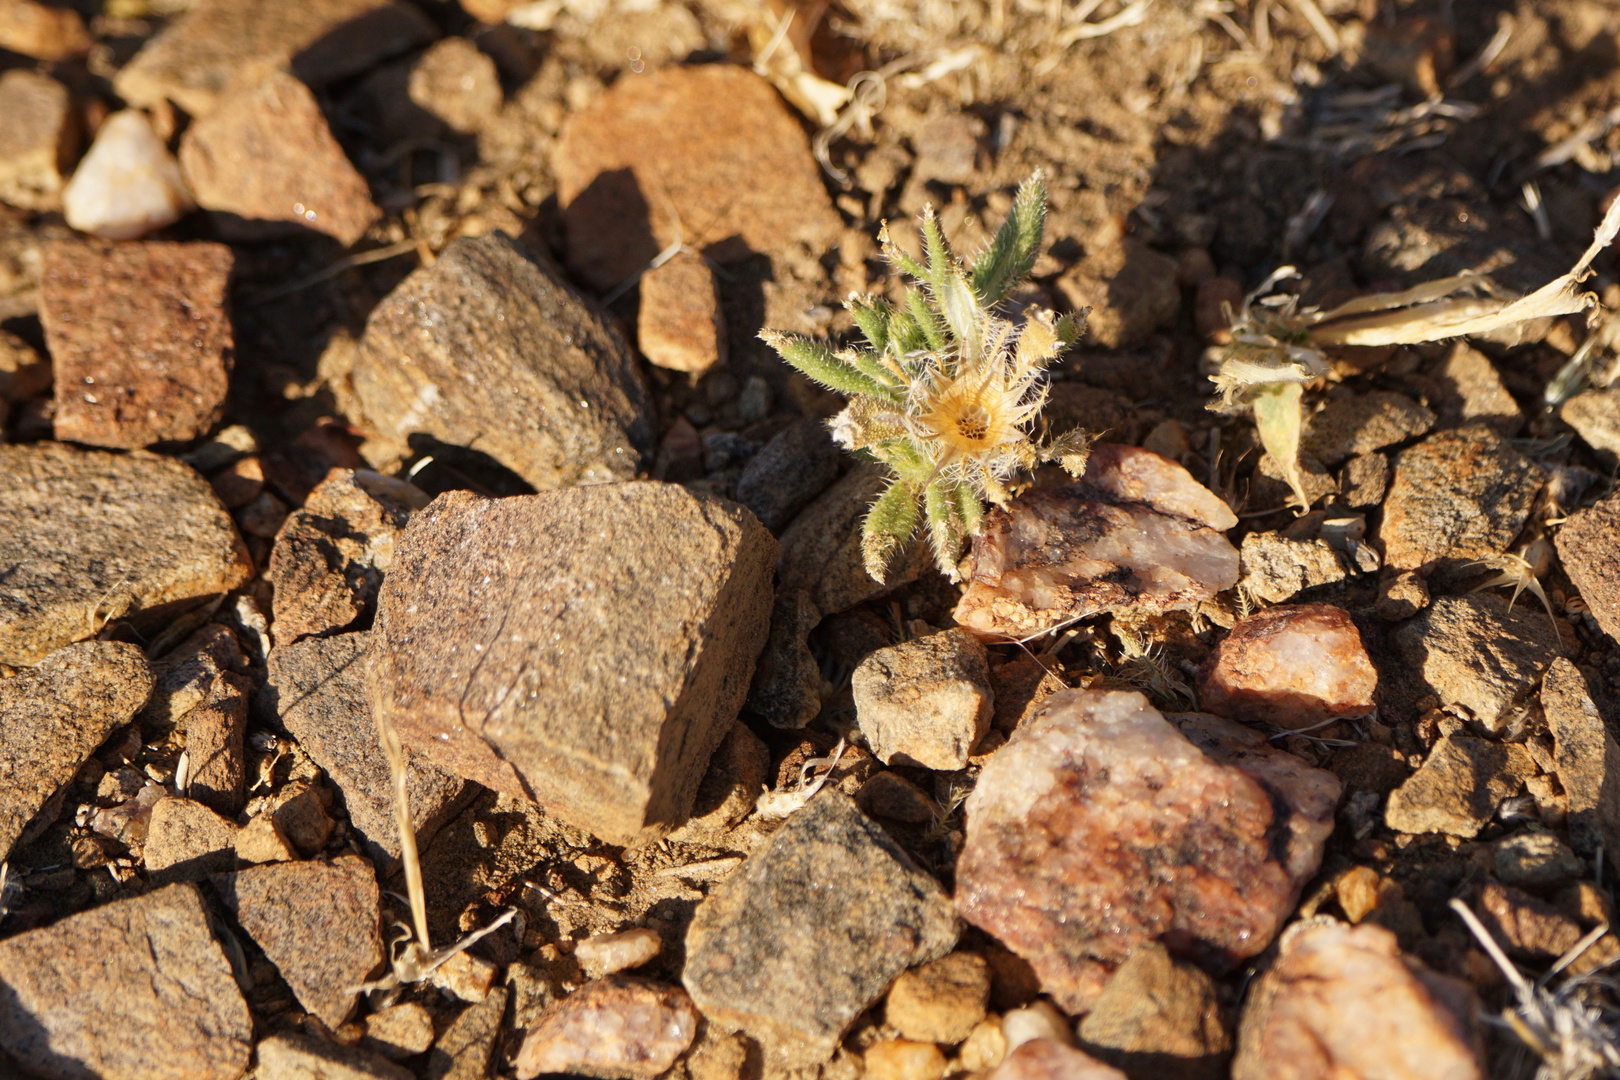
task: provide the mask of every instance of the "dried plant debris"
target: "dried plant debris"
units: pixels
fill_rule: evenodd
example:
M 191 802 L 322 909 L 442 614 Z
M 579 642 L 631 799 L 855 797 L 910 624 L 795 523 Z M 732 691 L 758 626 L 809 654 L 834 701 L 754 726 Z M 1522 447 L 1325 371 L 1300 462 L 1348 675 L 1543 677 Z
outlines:
M 1044 229 L 1047 195 L 1038 174 L 1020 187 L 1011 211 L 987 249 L 970 265 L 961 264 L 948 245 L 931 209 L 922 214 L 923 263 L 910 258 L 882 231 L 879 241 L 893 269 L 917 281 L 900 308 L 878 297 L 852 296 L 845 304 L 867 339 L 866 346 L 838 350 L 818 341 L 767 330 L 762 336 L 792 367 L 851 400 L 831 424 L 835 440 L 860 457 L 887 464 L 895 478 L 873 505 L 863 525 L 863 553 L 869 575 L 882 582 L 923 521 L 941 572 L 957 581 L 962 542 L 980 529 L 986 500 L 1002 507 L 1013 497 L 1008 482 L 1042 462 L 1058 462 L 1074 476 L 1084 469 L 1088 439 L 1075 431 L 1043 443 L 1031 438 L 1030 428 L 1048 398 L 1047 369 L 1080 334 L 1081 321 L 1038 308 L 1026 308 L 1019 323 L 997 314 L 997 308 L 1034 265 Z

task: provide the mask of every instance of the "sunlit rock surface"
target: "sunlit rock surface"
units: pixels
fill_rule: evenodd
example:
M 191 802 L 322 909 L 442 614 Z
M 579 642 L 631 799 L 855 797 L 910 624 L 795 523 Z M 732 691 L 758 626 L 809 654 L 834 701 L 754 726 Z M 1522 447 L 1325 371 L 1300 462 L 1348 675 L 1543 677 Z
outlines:
M 1315 726 L 1331 719 L 1363 715 L 1373 708 L 1378 675 L 1362 643 L 1359 631 L 1346 611 L 1329 604 L 1276 606 L 1239 621 L 1212 653 L 1199 682 L 1200 700 L 1206 710 L 1236 719 L 1297 730 Z
M 176 222 L 195 206 L 177 162 L 141 111 L 130 109 L 113 114 L 103 122 L 88 153 L 84 157 L 63 193 L 63 211 L 68 224 L 77 230 L 112 240 L 131 240 Z

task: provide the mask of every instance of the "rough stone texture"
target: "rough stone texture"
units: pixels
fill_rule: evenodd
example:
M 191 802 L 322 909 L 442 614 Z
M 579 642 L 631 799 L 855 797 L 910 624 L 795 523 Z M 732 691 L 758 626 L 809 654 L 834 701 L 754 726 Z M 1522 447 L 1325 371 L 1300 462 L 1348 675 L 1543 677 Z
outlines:
M 1555 544 L 1562 565 L 1601 628 L 1612 639 L 1620 643 L 1620 492 L 1570 515 L 1555 537 Z
M 987 1080 L 1127 1080 L 1126 1074 L 1069 1045 L 1047 1038 L 1040 1038 L 1024 1042 L 1011 1052 L 989 1076 Z
M 327 863 L 318 861 L 281 863 L 257 867 L 213 878 L 214 887 L 241 927 L 277 968 L 301 1005 L 330 1028 L 336 1028 L 347 1019 L 357 1001 L 357 986 L 377 973 L 384 959 L 379 921 L 379 891 L 372 865 L 360 856 L 344 855 Z
M 233 632 L 222 624 L 209 622 L 153 664 L 154 688 L 138 717 L 144 731 L 154 734 L 164 734 L 176 727 L 213 692 L 214 684 L 226 670 L 246 671 L 247 661 Z
M 241 811 L 245 796 L 246 767 L 244 746 L 251 680 L 231 672 L 224 672 L 214 682 L 208 695 L 190 715 L 186 727 L 186 747 L 189 764 L 189 781 L 186 794 L 221 814 L 232 817 Z
M 1601 846 L 1607 852 L 1620 852 L 1620 748 L 1598 711 L 1582 673 L 1568 660 L 1560 657 L 1551 663 L 1541 687 L 1540 700 L 1554 743 L 1555 770 L 1567 796 L 1570 844 L 1580 853 L 1593 857 Z
M 766 744 L 741 719 L 732 727 L 713 755 L 695 797 L 690 820 L 670 835 L 675 842 L 709 842 L 736 826 L 752 813 L 770 774 L 770 752 Z
M 197 438 L 219 423 L 234 361 L 234 339 L 227 303 L 233 257 L 229 247 L 215 243 L 131 242 L 59 242 L 45 249 L 41 289 L 41 317 L 55 370 L 55 434 L 57 439 L 125 449 Z
M 1279 605 L 1240 620 L 1208 657 L 1199 679 L 1199 699 L 1204 709 L 1219 715 L 1291 729 L 1309 728 L 1331 719 L 1364 715 L 1373 709 L 1378 677 L 1354 622 L 1343 609 L 1328 604 Z
M 986 648 L 971 631 L 954 628 L 871 652 L 853 673 L 851 686 L 860 727 L 873 753 L 886 764 L 897 763 L 939 770 L 965 769 L 969 753 L 989 729 L 993 708 Z
M 1474 1028 L 1475 1001 L 1467 983 L 1435 973 L 1402 954 L 1391 931 L 1369 924 L 1352 927 L 1326 919 L 1302 922 L 1284 934 L 1277 959 L 1250 991 L 1240 1026 L 1231 1080 L 1272 1080 L 1284 1076 L 1301 1080 L 1378 1077 L 1393 1080 L 1481 1080 L 1485 1074 L 1477 1056 L 1478 1035 Z
M 1581 927 L 1575 920 L 1560 912 L 1555 906 L 1514 888 L 1492 881 L 1486 881 L 1475 904 L 1476 912 L 1491 935 L 1511 954 L 1541 961 L 1556 958 L 1574 946 L 1582 935 Z
M 1336 399 L 1307 419 L 1301 438 L 1301 449 L 1332 468 L 1355 456 L 1372 452 L 1427 433 L 1434 424 L 1435 414 L 1404 395 L 1381 391 L 1372 391 L 1361 395 Z
M 822 617 L 805 589 L 792 589 L 780 593 L 773 602 L 768 640 L 758 660 L 745 704 L 746 709 L 763 717 L 774 727 L 794 729 L 803 727 L 818 715 L 821 707 L 821 669 L 808 645 L 808 636 Z
M 66 643 L 94 636 L 109 622 L 127 618 L 142 627 L 242 584 L 252 573 L 251 562 L 232 522 L 204 479 L 180 462 L 141 451 L 120 455 L 49 442 L 0 447 L 0 522 L 0 565 L 9 568 L 0 588 L 0 663 L 28 666 Z
M 1174 727 L 1137 692 L 1067 691 L 1056 694 L 986 764 L 966 805 L 967 835 L 957 866 L 957 906 L 964 916 L 1030 962 L 1047 993 L 1069 1012 L 1084 1012 L 1096 999 L 1109 972 L 1128 959 L 1133 947 L 1156 938 L 1183 955 L 1220 968 L 1263 951 L 1288 916 L 1304 882 L 1316 871 L 1341 787 L 1337 778 L 1269 746 L 1262 735 L 1215 717 L 1193 714 Z
M 258 1062 L 254 1080 L 415 1080 L 415 1073 L 360 1048 L 339 1045 L 301 1034 L 283 1033 L 262 1040 L 256 1047 Z
M 775 541 L 749 513 L 734 504 L 657 482 L 589 486 L 493 501 L 454 491 L 415 515 L 396 546 L 395 561 L 380 594 L 369 696 L 376 713 L 443 768 L 508 794 L 533 798 L 559 817 L 612 842 L 625 843 L 686 818 L 709 759 L 737 716 L 767 632 Z
M 1523 832 L 1497 841 L 1492 847 L 1497 876 L 1507 885 L 1540 888 L 1555 885 L 1581 877 L 1586 873 L 1586 866 L 1571 848 L 1549 832 Z
M 350 163 L 331 132 L 311 90 L 294 76 L 278 71 L 220 101 L 217 108 L 191 125 L 180 143 L 179 158 L 185 179 L 200 207 L 226 215 L 220 226 L 232 236 L 248 239 L 302 232 L 307 229 L 331 236 L 346 246 L 354 245 L 384 213 L 371 199 L 366 181 Z
M 177 163 L 142 112 L 130 108 L 111 115 L 98 127 L 93 145 L 77 167 L 61 195 L 66 223 L 76 230 L 110 240 L 132 240 L 174 223 L 195 206 Z
M 1365 509 L 1382 505 L 1388 487 L 1390 468 L 1387 456 L 1381 453 L 1370 453 L 1351 458 L 1340 474 L 1340 491 L 1344 501 L 1349 507 Z
M 618 333 L 568 285 L 525 255 L 515 242 L 501 234 L 453 241 L 432 266 L 415 271 L 372 312 L 351 377 L 354 395 L 365 422 L 388 440 L 425 449 L 437 442 L 490 458 L 538 489 L 632 478 L 652 449 L 650 406 L 634 360 Z
M 0 816 L 0 860 L 5 859 L 30 822 L 108 736 L 132 719 L 152 689 L 152 677 L 141 650 L 127 643 L 87 642 L 68 646 L 45 657 L 37 667 L 0 680 Z
M 777 434 L 750 459 L 737 480 L 736 499 L 756 514 L 767 528 L 777 532 L 787 525 L 799 511 L 837 479 L 842 454 L 822 422 L 806 417 L 794 422 Z
M 529 1031 L 514 1061 L 519 1080 L 529 1080 L 543 1073 L 564 1073 L 615 1080 L 650 1080 L 669 1069 L 694 1041 L 700 1019 L 691 999 L 681 988 L 627 976 L 611 976 L 590 983 L 547 1008 Z
M 407 96 L 411 102 L 455 131 L 469 134 L 485 126 L 499 114 L 503 100 L 498 70 L 494 60 L 482 52 L 474 42 L 464 37 L 448 37 L 435 42 L 412 64 L 407 85 Z
M 700 255 L 683 251 L 667 262 L 644 273 L 640 279 L 637 337 L 642 354 L 652 363 L 663 368 L 699 375 L 726 359 L 725 325 L 713 272 Z
M 1107 349 L 1124 349 L 1143 344 L 1153 333 L 1175 319 L 1182 302 L 1175 261 L 1131 237 L 1087 257 L 1058 280 L 1057 287 L 1074 311 L 1090 308 L 1086 321 L 1086 336 L 1089 342 Z
M 160 884 L 184 880 L 199 880 L 209 875 L 234 869 L 236 861 L 235 845 L 239 827 L 202 804 L 187 798 L 164 798 L 153 806 L 143 856 L 146 868 L 153 881 Z
M 51 210 L 59 207 L 65 176 L 78 145 L 78 129 L 67 88 L 50 77 L 25 69 L 13 69 L 0 74 L 0 108 L 7 119 L 0 131 L 0 201 L 28 210 Z
M 897 558 L 885 583 L 874 581 L 866 572 L 861 549 L 861 526 L 873 500 L 888 486 L 887 472 L 875 465 L 859 464 L 799 513 L 782 534 L 778 573 L 780 589 L 807 589 L 817 610 L 824 616 L 839 613 L 916 579 L 933 561 L 926 542 L 918 538 L 905 555 Z
M 994 700 L 993 727 L 1002 733 L 1009 734 L 1036 713 L 1048 697 L 1068 687 L 1063 680 L 1035 657 L 1021 657 L 1002 664 L 991 671 L 991 683 Z
M 208 912 L 193 885 L 175 884 L 138 897 L 112 902 L 0 942 L 0 1041 L 0 1046 L 28 1069 L 50 1080 L 237 1080 L 247 1066 L 252 1046 L 252 1021 L 225 956 L 210 930 Z
M 879 771 L 865 782 L 855 794 L 856 802 L 864 812 L 876 817 L 916 824 L 931 823 L 940 817 L 941 809 L 936 801 L 914 783 L 891 771 Z
M 1402 676 L 1421 693 L 1430 692 L 1439 696 L 1442 705 L 1463 705 L 1488 729 L 1495 730 L 1532 694 L 1541 677 L 1560 652 L 1556 632 L 1543 613 L 1523 607 L 1510 612 L 1503 598 L 1476 593 L 1468 596 L 1438 598 L 1416 618 L 1402 625 L 1393 636 L 1395 649 L 1403 659 Z
M 984 634 L 1022 638 L 1101 611 L 1131 609 L 1154 612 L 1189 609 L 1238 583 L 1240 558 L 1223 533 L 1238 523 L 1233 511 L 1177 464 L 1140 448 L 1108 444 L 1093 447 L 1085 473 L 1078 483 L 1032 490 L 988 514 L 983 529 L 973 539 L 968 586 L 954 613 L 958 623 Z
M 774 256 L 797 249 L 818 255 L 837 240 L 841 227 L 818 174 L 803 126 L 766 80 L 741 67 L 716 64 L 691 67 L 672 66 L 619 82 L 563 123 L 553 160 L 566 231 L 569 269 L 591 288 L 605 292 L 641 270 L 676 237 L 723 264 L 758 253 Z
M 170 99 L 196 118 L 210 113 L 229 89 L 256 85 L 285 65 L 306 85 L 317 88 L 361 72 L 385 58 L 438 37 L 438 30 L 414 5 L 386 0 L 317 0 L 291 5 L 277 0 L 203 0 L 150 40 L 114 78 L 114 90 L 130 104 L 151 109 Z
M 889 990 L 885 1005 L 885 1020 L 906 1039 L 929 1043 L 952 1045 L 963 1042 L 985 1016 L 991 985 L 990 969 L 983 957 L 975 953 L 956 952 L 903 973 Z
M 1322 539 L 1299 540 L 1289 539 L 1275 532 L 1261 532 L 1245 535 L 1240 548 L 1240 560 L 1243 576 L 1239 585 L 1256 598 L 1268 603 L 1283 603 L 1305 589 L 1343 580 L 1347 575 L 1339 557 L 1328 543 Z
M 289 515 L 277 535 L 265 574 L 274 586 L 273 629 L 277 645 L 293 644 L 302 638 L 343 630 L 372 616 L 383 576 L 392 565 L 395 541 L 412 512 L 428 504 L 428 495 L 409 483 L 366 470 L 337 469 L 311 491 L 302 508 Z
M 1390 793 L 1384 817 L 1389 828 L 1406 833 L 1442 833 L 1471 838 L 1493 817 L 1501 801 L 1521 791 L 1525 778 L 1536 774 L 1535 763 L 1519 744 L 1502 744 L 1468 736 L 1451 735 L 1437 742 L 1420 768 L 1406 782 Z
M 1525 418 L 1517 402 L 1505 387 L 1494 365 L 1486 356 L 1463 341 L 1457 341 L 1448 355 L 1422 382 L 1428 401 L 1437 414 L 1437 426 L 1444 428 L 1482 423 L 1504 437 L 1516 435 L 1523 426 Z
M 1587 444 L 1611 461 L 1620 456 L 1620 386 L 1602 390 L 1590 390 L 1577 395 L 1565 402 L 1559 409 L 1559 417 L 1573 428 Z
M 1155 941 L 1139 946 L 1108 983 L 1077 1031 L 1082 1044 L 1093 1054 L 1108 1063 L 1128 1070 L 1130 1074 L 1173 1080 L 1224 1080 L 1232 1043 L 1214 979 L 1200 969 L 1173 959 L 1166 948 Z
M 439 1038 L 426 1064 L 425 1075 L 428 1080 L 486 1080 L 494 1047 L 501 1031 L 508 995 L 506 988 L 495 988 L 481 1001 L 462 1011 Z
M 29 0 L 0 0 L 0 48 L 39 60 L 56 61 L 82 56 L 90 50 L 92 41 L 79 14 L 71 9 L 51 6 Z
M 878 999 L 901 970 L 949 953 L 957 938 L 957 924 L 946 894 L 840 791 L 822 790 L 698 906 L 686 938 L 685 984 L 708 1021 L 728 1030 L 741 1030 L 759 1041 L 779 1064 L 817 1062 L 828 1056 L 854 1019 Z
M 393 1060 L 398 1060 L 427 1050 L 433 1043 L 435 1035 L 432 1015 L 421 1003 L 405 1002 L 379 1010 L 365 1018 L 366 1046 L 379 1052 Z
M 262 699 L 311 759 L 325 771 L 349 816 L 350 827 L 366 854 L 381 867 L 392 867 L 400 857 L 392 781 L 365 692 L 370 665 L 371 633 L 353 633 L 309 640 L 273 649 L 268 659 L 268 678 Z M 403 747 L 408 771 L 407 791 L 417 843 L 422 848 L 453 815 L 472 793 L 465 781 L 434 766 L 416 746 Z
M 1386 565 L 1397 570 L 1458 572 L 1469 562 L 1503 553 L 1524 526 L 1544 479 L 1541 470 L 1488 427 L 1474 425 L 1435 433 L 1397 456 L 1379 535 L 1384 547 Z

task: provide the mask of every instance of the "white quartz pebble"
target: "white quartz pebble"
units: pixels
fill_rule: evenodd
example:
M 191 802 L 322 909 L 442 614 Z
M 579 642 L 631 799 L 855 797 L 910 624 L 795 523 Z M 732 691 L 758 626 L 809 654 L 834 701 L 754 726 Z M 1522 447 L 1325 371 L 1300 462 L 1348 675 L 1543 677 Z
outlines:
M 126 109 L 107 118 L 98 131 L 94 142 L 62 194 L 66 223 L 78 230 L 111 240 L 135 239 L 173 223 L 195 206 L 182 177 L 178 163 L 152 129 L 143 112 Z

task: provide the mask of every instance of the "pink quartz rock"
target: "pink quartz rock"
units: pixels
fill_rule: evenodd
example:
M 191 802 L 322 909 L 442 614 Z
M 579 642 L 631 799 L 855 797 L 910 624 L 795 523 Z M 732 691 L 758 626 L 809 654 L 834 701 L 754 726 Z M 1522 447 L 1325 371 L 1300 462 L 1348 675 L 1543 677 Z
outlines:
M 685 990 L 639 978 L 613 975 L 590 983 L 547 1008 L 528 1033 L 514 1062 L 519 1080 L 528 1080 L 543 1073 L 564 1073 L 603 1078 L 653 1078 L 669 1069 L 691 1044 L 696 1034 L 699 1015 Z
M 1111 1066 L 1099 1061 L 1082 1051 L 1054 1040 L 1043 1038 L 1024 1043 L 1007 1056 L 990 1075 L 989 1080 L 1127 1080 L 1126 1074 Z
M 1390 1080 L 1479 1080 L 1484 1074 L 1478 1059 L 1472 992 L 1465 982 L 1433 973 L 1401 953 L 1392 932 L 1368 922 L 1353 927 L 1326 918 L 1297 923 L 1282 938 L 1277 959 L 1252 989 L 1239 1027 L 1238 1048 L 1231 1072 L 1233 1080 L 1268 1080 L 1279 1077 L 1313 1080 L 1378 1077 Z
M 1218 970 L 1263 951 L 1289 915 L 1303 883 L 1317 870 L 1341 786 L 1337 778 L 1269 745 L 1262 735 L 1217 717 L 1193 713 L 1169 721 L 1136 692 L 1068 690 L 1056 694 L 989 760 L 966 807 L 968 831 L 957 867 L 957 908 L 964 918 L 992 934 L 1033 966 L 1043 988 L 1070 1014 L 1087 1011 L 1110 974 L 1144 941 L 1159 940 L 1173 952 Z
M 1198 684 L 1202 707 L 1219 715 L 1295 730 L 1312 727 L 1336 718 L 1363 715 L 1373 708 L 1378 676 L 1352 619 L 1343 609 L 1327 604 L 1276 606 L 1239 621 L 1208 658 Z
M 1127 446 L 1103 445 L 1093 448 L 1085 474 L 1077 483 L 1033 490 L 990 513 L 973 544 L 969 584 L 955 612 L 956 622 L 988 636 L 1023 638 L 1104 611 L 1134 608 L 1157 612 L 1188 609 L 1237 583 L 1240 570 L 1239 555 L 1223 534 L 1238 521 L 1228 506 L 1177 464 L 1149 451 Z

